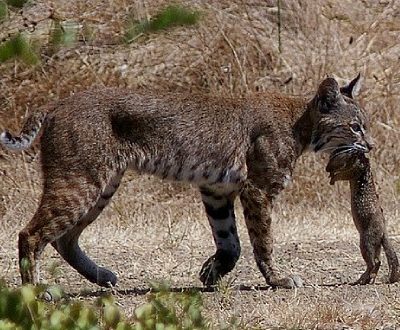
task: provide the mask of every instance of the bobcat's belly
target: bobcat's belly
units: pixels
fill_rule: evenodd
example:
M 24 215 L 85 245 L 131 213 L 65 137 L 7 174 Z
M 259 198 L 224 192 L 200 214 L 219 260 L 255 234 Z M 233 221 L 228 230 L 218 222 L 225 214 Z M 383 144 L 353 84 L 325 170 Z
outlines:
M 247 168 L 245 164 L 236 164 L 223 166 L 210 162 L 204 162 L 192 163 L 188 161 L 182 162 L 176 162 L 173 160 L 156 158 L 154 159 L 145 159 L 141 162 L 137 162 L 131 165 L 132 168 L 140 173 L 154 175 L 164 179 L 176 181 L 181 181 L 193 183 L 197 185 L 226 185 L 228 184 L 237 185 L 247 179 Z

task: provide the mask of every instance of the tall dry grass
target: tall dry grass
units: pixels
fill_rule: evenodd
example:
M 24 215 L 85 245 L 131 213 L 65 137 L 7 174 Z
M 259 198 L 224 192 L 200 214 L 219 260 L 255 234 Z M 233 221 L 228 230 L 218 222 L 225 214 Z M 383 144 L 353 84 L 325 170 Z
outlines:
M 197 25 L 141 36 L 128 45 L 122 42 L 127 21 L 133 17 L 138 20 L 149 18 L 170 1 L 129 1 L 122 0 L 98 1 L 31 1 L 21 14 L 12 11 L 9 20 L 0 24 L 0 39 L 22 29 L 41 53 L 41 65 L 30 67 L 16 61 L 0 64 L 0 127 L 18 131 L 27 113 L 51 100 L 58 99 L 95 85 L 142 89 L 165 89 L 184 92 L 199 92 L 237 96 L 258 91 L 277 90 L 295 94 L 312 93 L 324 76 L 333 74 L 342 79 L 350 79 L 360 71 L 364 80 L 360 99 L 371 117 L 372 134 L 377 142 L 371 156 L 382 203 L 392 236 L 400 234 L 399 197 L 395 182 L 400 180 L 400 111 L 400 68 L 399 64 L 400 6 L 397 0 L 374 1 L 281 0 L 281 53 L 278 44 L 277 0 L 181 1 L 186 5 L 199 11 L 202 17 Z M 114 246 L 108 232 L 123 242 L 118 247 L 125 259 L 138 267 L 136 257 L 142 261 L 144 276 L 158 275 L 177 282 L 180 276 L 170 275 L 176 268 L 185 273 L 173 251 L 183 251 L 196 261 L 197 268 L 213 249 L 201 203 L 195 190 L 181 184 L 161 184 L 159 180 L 128 174 L 111 207 L 102 214 L 109 221 L 91 228 L 83 243 L 84 247 L 96 246 L 106 241 L 110 250 Z M 310 154 L 300 158 L 294 174 L 294 184 L 281 196 L 276 208 L 278 250 L 279 244 L 311 240 L 350 240 L 356 244 L 356 235 L 349 214 L 348 190 L 345 184 L 330 187 L 325 171 L 326 157 Z M 34 212 L 40 192 L 40 177 L 36 149 L 20 155 L 0 150 L 0 242 L 12 241 L 11 248 L 0 247 L 0 257 L 5 254 L 7 262 L 2 272 L 16 282 L 16 233 Z M 344 308 L 335 305 L 330 308 L 328 297 L 320 309 L 316 299 L 307 309 L 309 320 L 303 320 L 300 310 L 293 310 L 293 315 L 274 313 L 283 325 L 314 328 L 321 317 L 334 324 Z M 76 24 L 79 38 L 75 44 L 55 50 L 48 43 L 52 22 L 49 16 Z M 245 247 L 249 245 L 242 217 L 238 216 L 239 230 Z M 252 311 L 261 318 L 261 311 L 279 310 L 279 304 Z M 163 250 L 168 255 L 170 266 L 158 258 Z M 357 313 L 348 312 L 348 322 L 356 323 Z M 186 272 L 195 283 L 196 269 Z M 137 256 L 128 257 L 134 245 Z M 363 323 L 375 325 L 372 317 Z M 127 278 L 133 281 L 136 277 L 129 273 Z M 32 33 L 32 22 L 38 22 Z M 278 265 L 286 271 L 290 266 Z M 119 270 L 125 273 L 124 263 Z
M 163 89 L 237 95 L 262 90 L 276 89 L 295 94 L 313 92 L 319 81 L 329 74 L 348 79 L 361 72 L 364 78 L 361 98 L 371 116 L 373 135 L 378 145 L 372 155 L 377 178 L 385 207 L 392 205 L 397 198 L 395 181 L 399 179 L 400 147 L 397 141 L 400 137 L 398 104 L 400 96 L 400 80 L 398 60 L 400 23 L 397 18 L 399 7 L 396 1 L 365 1 L 355 6 L 352 1 L 282 1 L 281 24 L 282 53 L 278 48 L 278 29 L 276 1 L 186 1 L 182 3 L 201 12 L 201 20 L 197 27 L 177 29 L 141 37 L 128 46 L 122 42 L 127 20 L 132 16 L 138 20 L 151 17 L 169 1 L 138 1 L 131 3 L 116 0 L 111 2 L 61 1 L 56 2 L 36 1 L 26 7 L 22 15 L 15 13 L 3 24 L 2 37 L 19 29 L 28 31 L 33 22 L 37 22 L 36 29 L 27 35 L 37 44 L 42 55 L 42 65 L 32 68 L 17 62 L 1 64 L 0 127 L 8 127 L 17 131 L 26 113 L 47 102 L 96 85 L 151 89 Z M 286 203 L 314 202 L 332 194 L 333 189 L 327 185 L 320 156 L 309 156 L 300 160 L 295 177 L 295 184 L 285 198 Z M 49 55 L 47 42 L 52 25 L 50 17 L 77 23 L 79 40 L 76 44 Z M 1 157 L 12 157 L 1 150 Z M 316 191 L 315 185 L 322 186 Z M 29 22 L 25 29 L 23 23 Z

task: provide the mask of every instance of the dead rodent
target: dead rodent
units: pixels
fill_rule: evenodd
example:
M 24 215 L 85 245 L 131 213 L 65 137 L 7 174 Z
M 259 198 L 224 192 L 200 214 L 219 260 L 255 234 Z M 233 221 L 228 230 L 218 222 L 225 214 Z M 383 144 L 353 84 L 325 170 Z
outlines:
M 339 149 L 331 154 L 326 170 L 330 175 L 332 185 L 337 181 L 349 181 L 351 194 L 351 208 L 353 220 L 360 235 L 360 249 L 363 257 L 368 267 L 355 284 L 363 284 L 374 283 L 377 274 L 381 263 L 380 258 L 381 247 L 383 247 L 387 258 L 389 269 L 389 283 L 400 281 L 399 264 L 397 256 L 389 240 L 386 227 L 386 223 L 376 190 L 369 160 L 363 152 L 355 151 L 344 151 Z

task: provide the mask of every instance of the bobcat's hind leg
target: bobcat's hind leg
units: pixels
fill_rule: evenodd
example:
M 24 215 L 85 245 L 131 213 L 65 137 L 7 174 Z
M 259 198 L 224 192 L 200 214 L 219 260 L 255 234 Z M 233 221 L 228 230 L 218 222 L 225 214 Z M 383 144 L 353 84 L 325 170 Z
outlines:
M 225 194 L 210 187 L 201 187 L 202 199 L 212 231 L 217 250 L 215 254 L 204 263 L 200 272 L 200 279 L 204 285 L 212 285 L 216 284 L 218 280 L 231 271 L 239 258 L 241 249 L 236 224 L 234 210 L 234 200 L 236 197 L 237 192 L 228 192 Z
M 90 208 L 86 213 L 82 215 L 76 225 L 62 236 L 52 243 L 53 247 L 58 251 L 65 261 L 87 279 L 91 282 L 104 287 L 114 286 L 117 281 L 117 276 L 112 272 L 104 267 L 100 267 L 92 260 L 81 249 L 78 241 L 80 236 L 84 229 L 94 221 L 109 202 L 112 196 L 118 188 L 122 175 L 118 174 L 113 178 L 100 195 L 95 205 Z
M 84 229 L 73 229 L 82 217 L 87 214 L 92 205 L 98 205 L 98 201 L 101 200 L 102 190 L 99 185 L 94 185 L 87 182 L 87 178 L 81 177 L 67 178 L 52 178 L 51 182 L 46 180 L 43 187 L 45 187 L 39 207 L 32 219 L 19 234 L 19 263 L 22 283 L 39 283 L 37 262 L 45 246 L 67 234 L 67 239 L 61 241 L 75 243 L 71 237 L 75 237 Z M 61 244 L 60 251 L 77 251 L 75 246 L 68 246 L 68 244 Z M 74 253 L 69 252 L 69 256 Z
M 301 278 L 297 276 L 285 277 L 280 277 L 275 268 L 272 255 L 273 251 L 272 221 L 271 216 L 272 207 L 271 202 L 265 192 L 261 190 L 248 181 L 245 184 L 240 196 L 241 201 L 244 211 L 244 215 L 252 246 L 256 262 L 267 283 L 274 287 L 293 288 L 302 286 L 302 282 Z
M 19 250 L 19 264 L 22 282 L 23 284 L 28 283 L 37 284 L 39 280 L 37 263 L 43 250 L 47 244 L 55 240 L 73 227 L 79 217 L 79 209 L 72 199 L 65 196 L 58 196 L 45 192 L 44 193 L 38 209 L 31 220 L 19 234 L 18 246 Z

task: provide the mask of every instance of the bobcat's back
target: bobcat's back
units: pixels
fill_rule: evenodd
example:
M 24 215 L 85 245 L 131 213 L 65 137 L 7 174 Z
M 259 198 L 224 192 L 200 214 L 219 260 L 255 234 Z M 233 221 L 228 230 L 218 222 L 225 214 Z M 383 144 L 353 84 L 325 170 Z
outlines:
M 78 241 L 83 230 L 94 221 L 110 200 L 117 189 L 125 169 L 132 168 L 139 172 L 153 174 L 165 178 L 192 182 L 198 186 L 216 246 L 216 253 L 205 262 L 200 273 L 200 280 L 206 285 L 214 284 L 234 267 L 240 255 L 240 245 L 235 219 L 234 201 L 239 195 L 243 208 L 246 222 L 257 265 L 269 285 L 290 288 L 301 285 L 301 281 L 294 277 L 279 277 L 273 263 L 272 254 L 271 211 L 274 198 L 290 180 L 297 157 L 306 150 L 329 152 L 336 148 L 366 152 L 371 148 L 368 132 L 368 120 L 363 110 L 352 98 L 359 81 L 359 76 L 347 86 L 340 88 L 335 79 L 327 78 L 322 82 L 311 100 L 272 92 L 249 95 L 241 98 L 224 98 L 206 95 L 153 92 L 134 92 L 107 88 L 78 93 L 55 103 L 45 115 L 40 111 L 30 115 L 19 136 L 3 133 L 0 141 L 7 147 L 19 146 L 26 149 L 41 129 L 40 149 L 43 174 L 43 191 L 39 206 L 32 219 L 19 234 L 18 245 L 21 277 L 23 282 L 37 283 L 36 261 L 46 244 L 51 243 L 68 263 L 87 279 L 103 286 L 115 285 L 117 278 L 111 271 L 99 266 L 80 249 Z

